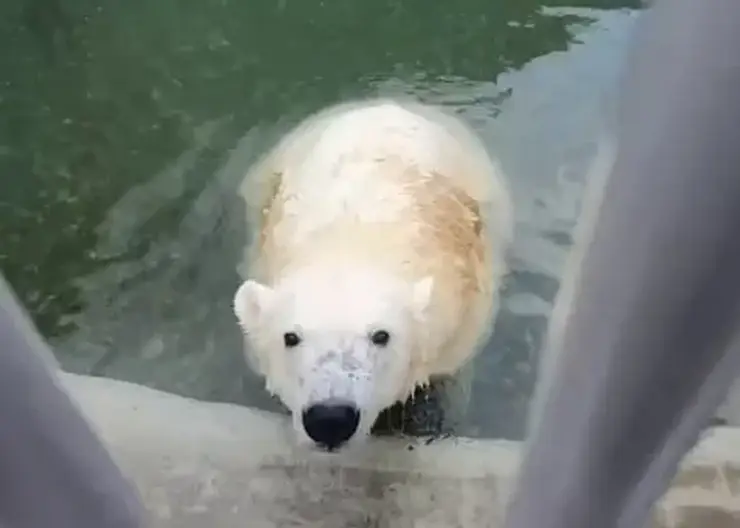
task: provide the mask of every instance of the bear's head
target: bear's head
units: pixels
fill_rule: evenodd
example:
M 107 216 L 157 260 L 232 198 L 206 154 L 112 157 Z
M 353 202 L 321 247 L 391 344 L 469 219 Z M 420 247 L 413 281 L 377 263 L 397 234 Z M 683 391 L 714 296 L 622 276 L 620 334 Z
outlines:
M 292 412 L 294 425 L 300 440 L 308 441 L 332 451 L 353 439 L 364 439 L 382 410 L 407 397 L 413 389 L 412 363 L 424 350 L 425 337 L 428 330 L 425 320 L 434 281 L 430 276 L 412 283 L 380 270 L 319 266 L 288 275 L 271 287 L 249 279 L 238 288 L 234 300 L 234 309 L 247 341 L 250 360 L 257 371 L 265 377 L 267 389 L 277 395 Z

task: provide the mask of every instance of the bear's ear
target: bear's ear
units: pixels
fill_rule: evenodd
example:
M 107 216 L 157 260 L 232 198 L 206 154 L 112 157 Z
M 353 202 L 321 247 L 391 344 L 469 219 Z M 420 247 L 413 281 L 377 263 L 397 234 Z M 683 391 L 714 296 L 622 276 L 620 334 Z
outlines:
M 430 303 L 434 282 L 433 277 L 428 276 L 416 282 L 413 287 L 413 300 L 415 312 L 418 316 L 422 316 Z
M 270 307 L 274 296 L 274 290 L 269 287 L 252 280 L 247 280 L 239 287 L 234 296 L 233 305 L 234 312 L 243 330 L 248 332 L 252 328 L 254 328 L 262 314 Z

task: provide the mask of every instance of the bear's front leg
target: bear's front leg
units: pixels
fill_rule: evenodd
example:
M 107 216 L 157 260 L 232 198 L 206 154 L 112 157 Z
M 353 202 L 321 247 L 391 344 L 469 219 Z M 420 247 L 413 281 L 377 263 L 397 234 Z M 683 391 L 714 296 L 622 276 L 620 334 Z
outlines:
M 442 377 L 431 380 L 429 385 L 416 388 L 412 396 L 404 402 L 400 402 L 385 410 L 380 414 L 371 431 L 375 436 L 386 436 L 399 435 L 415 437 L 429 437 L 433 439 L 454 434 L 460 421 L 464 416 L 469 398 L 469 389 L 468 377 L 464 371 L 457 376 L 451 377 Z

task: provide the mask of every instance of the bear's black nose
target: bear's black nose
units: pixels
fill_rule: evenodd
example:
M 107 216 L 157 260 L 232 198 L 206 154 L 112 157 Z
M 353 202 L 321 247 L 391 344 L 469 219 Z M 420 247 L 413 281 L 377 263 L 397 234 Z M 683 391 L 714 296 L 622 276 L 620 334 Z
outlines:
M 339 447 L 350 439 L 357 430 L 360 419 L 360 411 L 352 405 L 341 403 L 318 403 L 307 408 L 303 413 L 302 420 L 306 433 L 313 441 L 331 451 Z

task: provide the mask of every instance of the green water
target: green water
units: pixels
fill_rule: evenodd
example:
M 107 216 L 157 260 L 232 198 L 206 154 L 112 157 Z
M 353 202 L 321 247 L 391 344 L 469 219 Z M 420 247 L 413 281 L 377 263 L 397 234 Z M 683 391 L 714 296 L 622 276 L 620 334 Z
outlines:
M 351 97 L 382 94 L 412 94 L 423 100 L 443 104 L 473 125 L 500 159 L 511 182 L 517 207 L 517 238 L 502 311 L 491 343 L 477 362 L 472 404 L 461 432 L 469 435 L 519 437 L 534 374 L 534 362 L 579 208 L 585 166 L 593 154 L 600 118 L 599 107 L 617 72 L 636 16 L 632 2 L 614 0 L 549 2 L 547 8 L 532 0 L 461 0 L 456 3 L 426 0 L 253 0 L 130 0 L 118 3 L 89 0 L 20 0 L 0 5 L 0 264 L 67 369 L 119 378 L 201 398 L 270 407 L 270 401 L 243 364 L 239 334 L 230 309 L 244 237 L 243 210 L 233 191 L 248 164 L 286 127 L 321 106 Z

